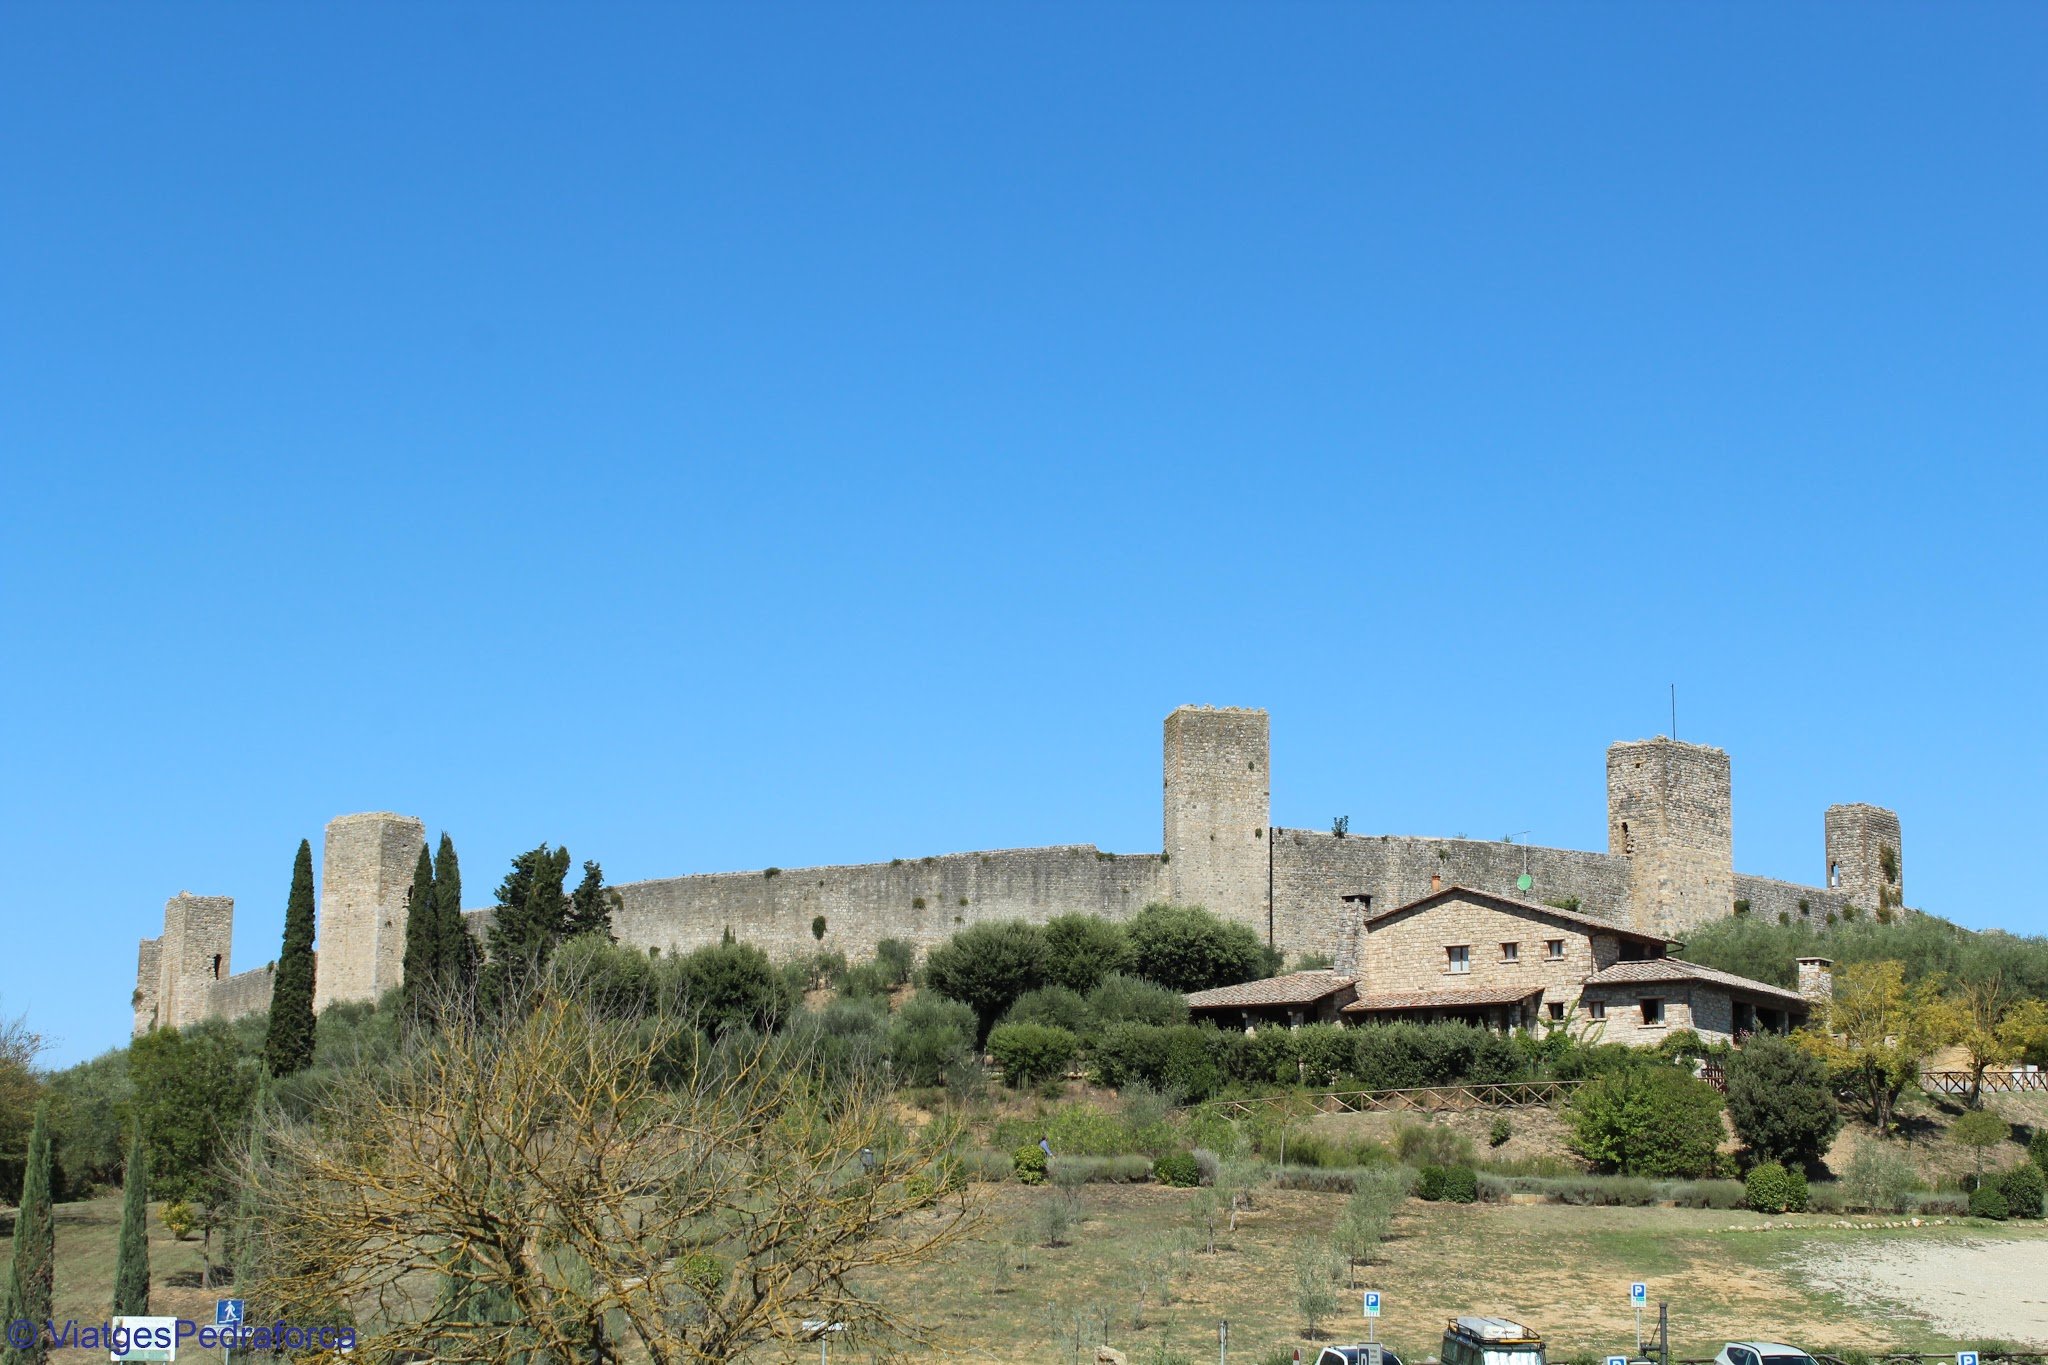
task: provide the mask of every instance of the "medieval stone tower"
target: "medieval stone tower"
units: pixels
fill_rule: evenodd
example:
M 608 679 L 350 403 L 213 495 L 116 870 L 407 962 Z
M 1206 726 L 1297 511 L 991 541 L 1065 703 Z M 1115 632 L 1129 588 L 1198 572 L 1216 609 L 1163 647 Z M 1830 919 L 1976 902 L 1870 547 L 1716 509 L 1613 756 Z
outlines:
M 1725 750 L 1662 738 L 1612 744 L 1607 753 L 1610 853 L 1630 858 L 1631 916 L 1637 929 L 1681 939 L 1692 926 L 1729 916 L 1736 895 L 1732 848 L 1732 801 L 1730 760 Z
M 383 812 L 339 816 L 327 825 L 318 915 L 319 939 L 314 1008 L 344 1001 L 372 1001 L 401 982 L 407 898 L 425 836 L 422 820 Z
M 1901 827 L 1896 812 L 1872 805 L 1861 803 L 1829 806 L 1824 815 L 1826 886 L 1843 892 L 1850 903 L 1867 913 L 1903 906 Z
M 234 903 L 231 897 L 197 896 L 183 891 L 165 902 L 164 929 L 154 948 L 145 942 L 138 965 L 138 987 L 135 1013 L 138 1031 L 144 1031 L 144 1023 L 180 1029 L 209 1016 L 208 986 L 229 976 Z
M 1164 722 L 1164 846 L 1169 897 L 1177 904 L 1195 904 L 1266 933 L 1269 878 L 1269 715 L 1262 709 L 1179 706 Z

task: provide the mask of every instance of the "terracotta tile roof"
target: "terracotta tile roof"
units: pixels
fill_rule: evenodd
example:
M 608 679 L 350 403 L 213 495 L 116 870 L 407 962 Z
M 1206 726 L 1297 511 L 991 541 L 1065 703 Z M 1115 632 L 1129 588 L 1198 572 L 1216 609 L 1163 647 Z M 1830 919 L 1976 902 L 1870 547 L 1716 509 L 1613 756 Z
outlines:
M 1453 1008 L 1518 1003 L 1541 993 L 1543 986 L 1516 985 L 1504 987 L 1479 987 L 1377 994 L 1364 997 L 1344 1007 L 1346 1014 L 1431 1008 Z
M 1584 985 L 1606 985 L 1686 981 L 1697 981 L 1718 985 L 1747 994 L 1759 995 L 1805 1007 L 1808 1003 L 1797 992 L 1679 959 L 1662 959 L 1618 962 L 1585 979 Z
M 1675 942 L 1658 935 L 1643 933 L 1625 925 L 1595 916 L 1522 900 L 1502 894 L 1453 885 L 1413 901 L 1367 916 L 1362 923 L 1369 926 L 1401 914 L 1456 896 L 1476 899 L 1521 914 L 1570 923 L 1582 928 L 1640 942 L 1660 944 Z
M 1185 998 L 1190 1008 L 1282 1006 L 1311 1004 L 1353 984 L 1357 978 L 1327 970 L 1312 970 L 1187 994 Z

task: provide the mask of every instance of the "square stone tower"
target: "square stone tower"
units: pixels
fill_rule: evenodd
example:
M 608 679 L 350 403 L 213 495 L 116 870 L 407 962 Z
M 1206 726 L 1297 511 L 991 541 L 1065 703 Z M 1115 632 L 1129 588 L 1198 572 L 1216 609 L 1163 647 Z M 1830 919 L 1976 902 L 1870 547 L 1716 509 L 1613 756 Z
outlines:
M 1170 893 L 1175 903 L 1202 905 L 1222 917 L 1249 925 L 1263 937 L 1268 933 L 1269 715 L 1262 709 L 1182 706 L 1169 714 L 1164 722 L 1164 844 Z
M 1637 930 L 1681 939 L 1690 927 L 1732 915 L 1734 896 L 1730 757 L 1721 749 L 1660 738 L 1610 745 L 1607 756 L 1610 853 L 1630 857 L 1632 866 L 1631 912 Z
M 373 1001 L 401 981 L 407 897 L 425 835 L 420 819 L 384 812 L 339 816 L 327 824 L 319 900 L 315 998 L 316 1011 L 342 1001 Z
M 1897 813 L 1870 804 L 1831 805 L 1824 814 L 1826 886 L 1843 891 L 1850 902 L 1867 914 L 1876 912 L 1883 906 L 1895 908 L 1903 905 L 1901 825 Z
M 163 934 L 158 942 L 157 958 L 156 1023 L 163 1027 L 184 1028 L 207 1017 L 209 1012 L 208 990 L 213 983 L 229 977 L 234 900 L 230 897 L 195 896 L 183 891 L 166 902 Z
M 137 983 L 133 998 L 133 1035 L 139 1037 L 156 1027 L 159 1021 L 159 993 L 161 985 L 161 938 L 139 940 Z

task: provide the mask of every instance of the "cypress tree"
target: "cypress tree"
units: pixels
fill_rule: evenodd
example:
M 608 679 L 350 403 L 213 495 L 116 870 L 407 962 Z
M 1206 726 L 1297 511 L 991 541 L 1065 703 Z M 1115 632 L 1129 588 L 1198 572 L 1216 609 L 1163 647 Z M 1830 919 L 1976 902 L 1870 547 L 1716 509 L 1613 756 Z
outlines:
M 260 1249 L 257 1196 L 249 1181 L 245 1179 L 237 1196 L 230 1251 L 232 1282 L 243 1297 L 258 1277 L 257 1255 Z M 260 1169 L 265 1157 L 265 1125 L 268 1101 L 268 1078 L 259 1075 L 257 1089 L 252 1105 L 245 1170 L 252 1174 Z
M 477 968 L 477 945 L 463 921 L 460 865 L 452 839 L 445 831 L 441 837 L 434 864 L 434 882 L 437 925 L 439 930 L 439 962 L 444 981 L 459 998 L 473 989 Z
M 150 1270 L 147 1235 L 147 1159 L 138 1120 L 135 1127 L 123 1180 L 123 1204 L 115 1273 L 112 1312 L 114 1316 L 147 1316 L 149 1312 Z
M 310 843 L 303 839 L 294 864 L 284 928 L 283 943 L 274 982 L 264 1060 L 271 1075 L 282 1077 L 302 1070 L 312 1062 L 315 1038 L 314 993 L 314 960 L 315 908 Z
M 0 1321 L 8 1324 L 20 1318 L 39 1324 L 51 1318 L 54 1275 L 54 1238 L 51 1187 L 51 1152 L 48 1125 L 48 1099 L 37 1105 L 28 1151 L 21 1198 L 16 1217 L 11 1258 Z M 0 1348 L 0 1361 L 7 1365 L 44 1365 L 50 1348 L 46 1334 L 38 1330 L 27 1349 L 6 1341 Z
M 546 961 L 562 931 L 569 903 L 561 888 L 570 860 L 566 848 L 550 849 L 545 843 L 515 857 L 497 892 L 497 908 L 490 927 L 484 981 L 486 999 L 496 1006 L 506 1004 L 506 991 L 512 981 Z
M 610 896 L 604 884 L 601 867 L 594 861 L 587 860 L 583 863 L 584 877 L 570 897 L 570 905 L 562 936 L 567 939 L 588 932 L 602 933 L 608 942 L 614 942 L 610 922 Z
M 406 1017 L 413 1025 L 431 1025 L 432 1004 L 443 981 L 440 956 L 441 929 L 438 899 L 435 893 L 433 864 L 427 844 L 421 843 L 413 880 L 406 894 L 406 920 L 402 969 L 402 986 Z

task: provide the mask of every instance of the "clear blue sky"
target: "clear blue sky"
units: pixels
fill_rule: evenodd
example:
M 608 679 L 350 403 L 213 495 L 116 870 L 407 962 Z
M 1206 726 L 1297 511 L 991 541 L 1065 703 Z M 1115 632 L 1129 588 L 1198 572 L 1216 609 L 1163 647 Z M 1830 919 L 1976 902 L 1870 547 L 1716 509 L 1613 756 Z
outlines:
M 619 879 L 1057 842 L 1158 848 L 1160 718 L 1183 701 L 1271 708 L 1276 822 L 1604 847 L 1603 746 L 1664 731 L 1675 680 L 1680 735 L 1732 751 L 1740 869 L 1814 881 L 1826 804 L 1865 799 L 1902 813 L 1909 900 L 1973 925 L 2048 931 L 2037 864 L 2048 814 L 2041 708 L 2048 368 L 2048 11 L 2038 6 L 174 6 L 10 3 L 0 14 L 0 433 L 6 666 L 0 674 L 0 1006 L 54 1035 L 60 1064 L 125 1040 L 135 949 L 178 889 L 237 897 L 237 967 L 275 957 L 293 849 L 339 812 L 397 808 L 455 834 L 477 902 L 511 853 L 547 837 Z

